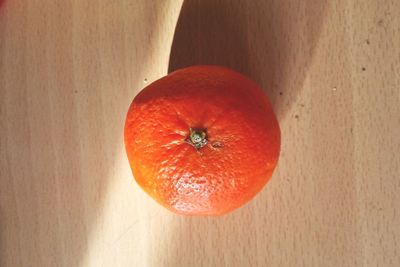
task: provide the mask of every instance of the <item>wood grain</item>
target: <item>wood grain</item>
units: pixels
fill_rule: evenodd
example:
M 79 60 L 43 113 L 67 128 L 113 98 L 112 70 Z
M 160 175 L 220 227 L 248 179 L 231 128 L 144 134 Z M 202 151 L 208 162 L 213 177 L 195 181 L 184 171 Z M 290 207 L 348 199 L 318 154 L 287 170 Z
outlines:
M 309 266 L 400 266 L 400 0 L 274 1 L 170 0 L 166 1 L 22 0 L 3 0 L 0 8 L 0 266 Z M 282 153 L 278 168 L 271 182 L 251 203 L 228 215 L 216 218 L 183 217 L 172 214 L 153 202 L 134 182 L 124 152 L 122 135 L 125 113 L 132 98 L 147 84 L 175 69 L 193 64 L 221 64 L 241 71 L 259 83 L 270 97 L 282 128 Z

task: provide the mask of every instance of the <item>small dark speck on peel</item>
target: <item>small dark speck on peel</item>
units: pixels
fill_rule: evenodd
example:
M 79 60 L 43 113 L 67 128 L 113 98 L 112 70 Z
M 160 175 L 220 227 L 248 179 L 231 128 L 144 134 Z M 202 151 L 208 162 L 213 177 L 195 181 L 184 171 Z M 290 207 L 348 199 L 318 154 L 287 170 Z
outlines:
M 297 119 L 299 119 L 299 115 L 296 114 L 295 117 Z
M 362 67 L 362 71 L 365 71 L 367 69 L 364 67 Z
M 212 142 L 212 147 L 217 148 L 222 148 L 224 145 L 220 142 L 214 142 L 213 144 Z

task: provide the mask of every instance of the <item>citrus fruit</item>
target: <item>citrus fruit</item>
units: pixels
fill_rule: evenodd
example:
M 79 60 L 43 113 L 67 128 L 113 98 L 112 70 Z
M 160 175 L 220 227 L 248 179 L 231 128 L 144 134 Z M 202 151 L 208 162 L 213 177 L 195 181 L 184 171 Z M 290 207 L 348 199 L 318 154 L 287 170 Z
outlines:
M 239 207 L 255 196 L 269 180 L 277 163 L 280 149 L 280 130 L 276 117 L 266 96 L 260 87 L 241 74 L 227 68 L 216 66 L 194 66 L 178 70 L 150 84 L 137 95 L 131 104 L 126 118 L 124 135 L 125 145 L 129 162 L 136 181 L 148 194 L 165 207 L 179 214 L 194 215 L 220 215 Z

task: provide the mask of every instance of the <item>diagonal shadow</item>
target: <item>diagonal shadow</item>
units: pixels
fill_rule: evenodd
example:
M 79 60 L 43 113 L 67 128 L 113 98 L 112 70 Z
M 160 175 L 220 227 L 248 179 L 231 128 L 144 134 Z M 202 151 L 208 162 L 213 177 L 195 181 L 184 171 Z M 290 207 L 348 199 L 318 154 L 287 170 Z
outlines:
M 325 3 L 317 0 L 298 2 L 288 1 L 239 1 L 235 2 L 218 0 L 212 1 L 186 0 L 183 5 L 176 28 L 170 56 L 169 72 L 187 66 L 199 64 L 214 64 L 227 66 L 245 74 L 257 82 L 267 93 L 279 118 L 283 118 L 301 89 L 313 56 L 315 46 L 317 42 L 324 15 Z
M 227 66 L 245 74 L 257 82 L 267 93 L 280 120 L 288 116 L 291 106 L 296 100 L 301 91 L 317 45 L 327 6 L 326 2 L 315 0 L 308 1 L 274 0 L 259 1 L 186 0 L 183 4 L 176 28 L 170 55 L 169 72 L 187 66 L 199 64 L 214 64 Z M 268 249 L 269 244 L 261 244 L 259 240 L 270 240 L 271 244 L 279 247 L 276 242 L 284 240 L 283 236 L 277 237 L 281 232 L 279 226 L 272 222 L 285 222 L 287 217 L 279 208 L 283 206 L 282 199 L 290 199 L 289 196 L 279 197 L 278 185 L 280 172 L 278 167 L 273 179 L 266 188 L 250 203 L 226 216 L 215 218 L 175 217 L 170 225 L 174 232 L 164 243 L 168 245 L 168 250 L 155 252 L 159 259 L 155 259 L 152 266 L 156 266 L 161 259 L 165 266 L 231 266 L 268 266 L 268 259 L 284 257 L 287 251 L 278 252 Z M 258 227 L 269 229 L 267 236 L 260 239 Z

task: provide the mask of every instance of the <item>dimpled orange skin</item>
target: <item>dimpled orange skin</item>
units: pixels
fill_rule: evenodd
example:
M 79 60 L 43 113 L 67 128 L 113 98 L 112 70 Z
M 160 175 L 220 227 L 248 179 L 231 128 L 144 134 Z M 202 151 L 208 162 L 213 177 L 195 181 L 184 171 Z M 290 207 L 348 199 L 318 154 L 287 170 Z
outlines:
M 269 180 L 277 163 L 280 149 L 280 130 L 276 117 L 266 96 L 256 84 L 244 76 L 227 68 L 215 66 L 194 66 L 176 71 L 156 81 L 145 88 L 134 98 L 127 114 L 125 128 L 125 146 L 133 175 L 140 186 L 159 203 L 174 212 L 187 215 L 220 215 L 238 208 L 255 196 Z M 187 141 L 192 129 L 202 129 L 206 134 L 207 145 L 197 149 Z

